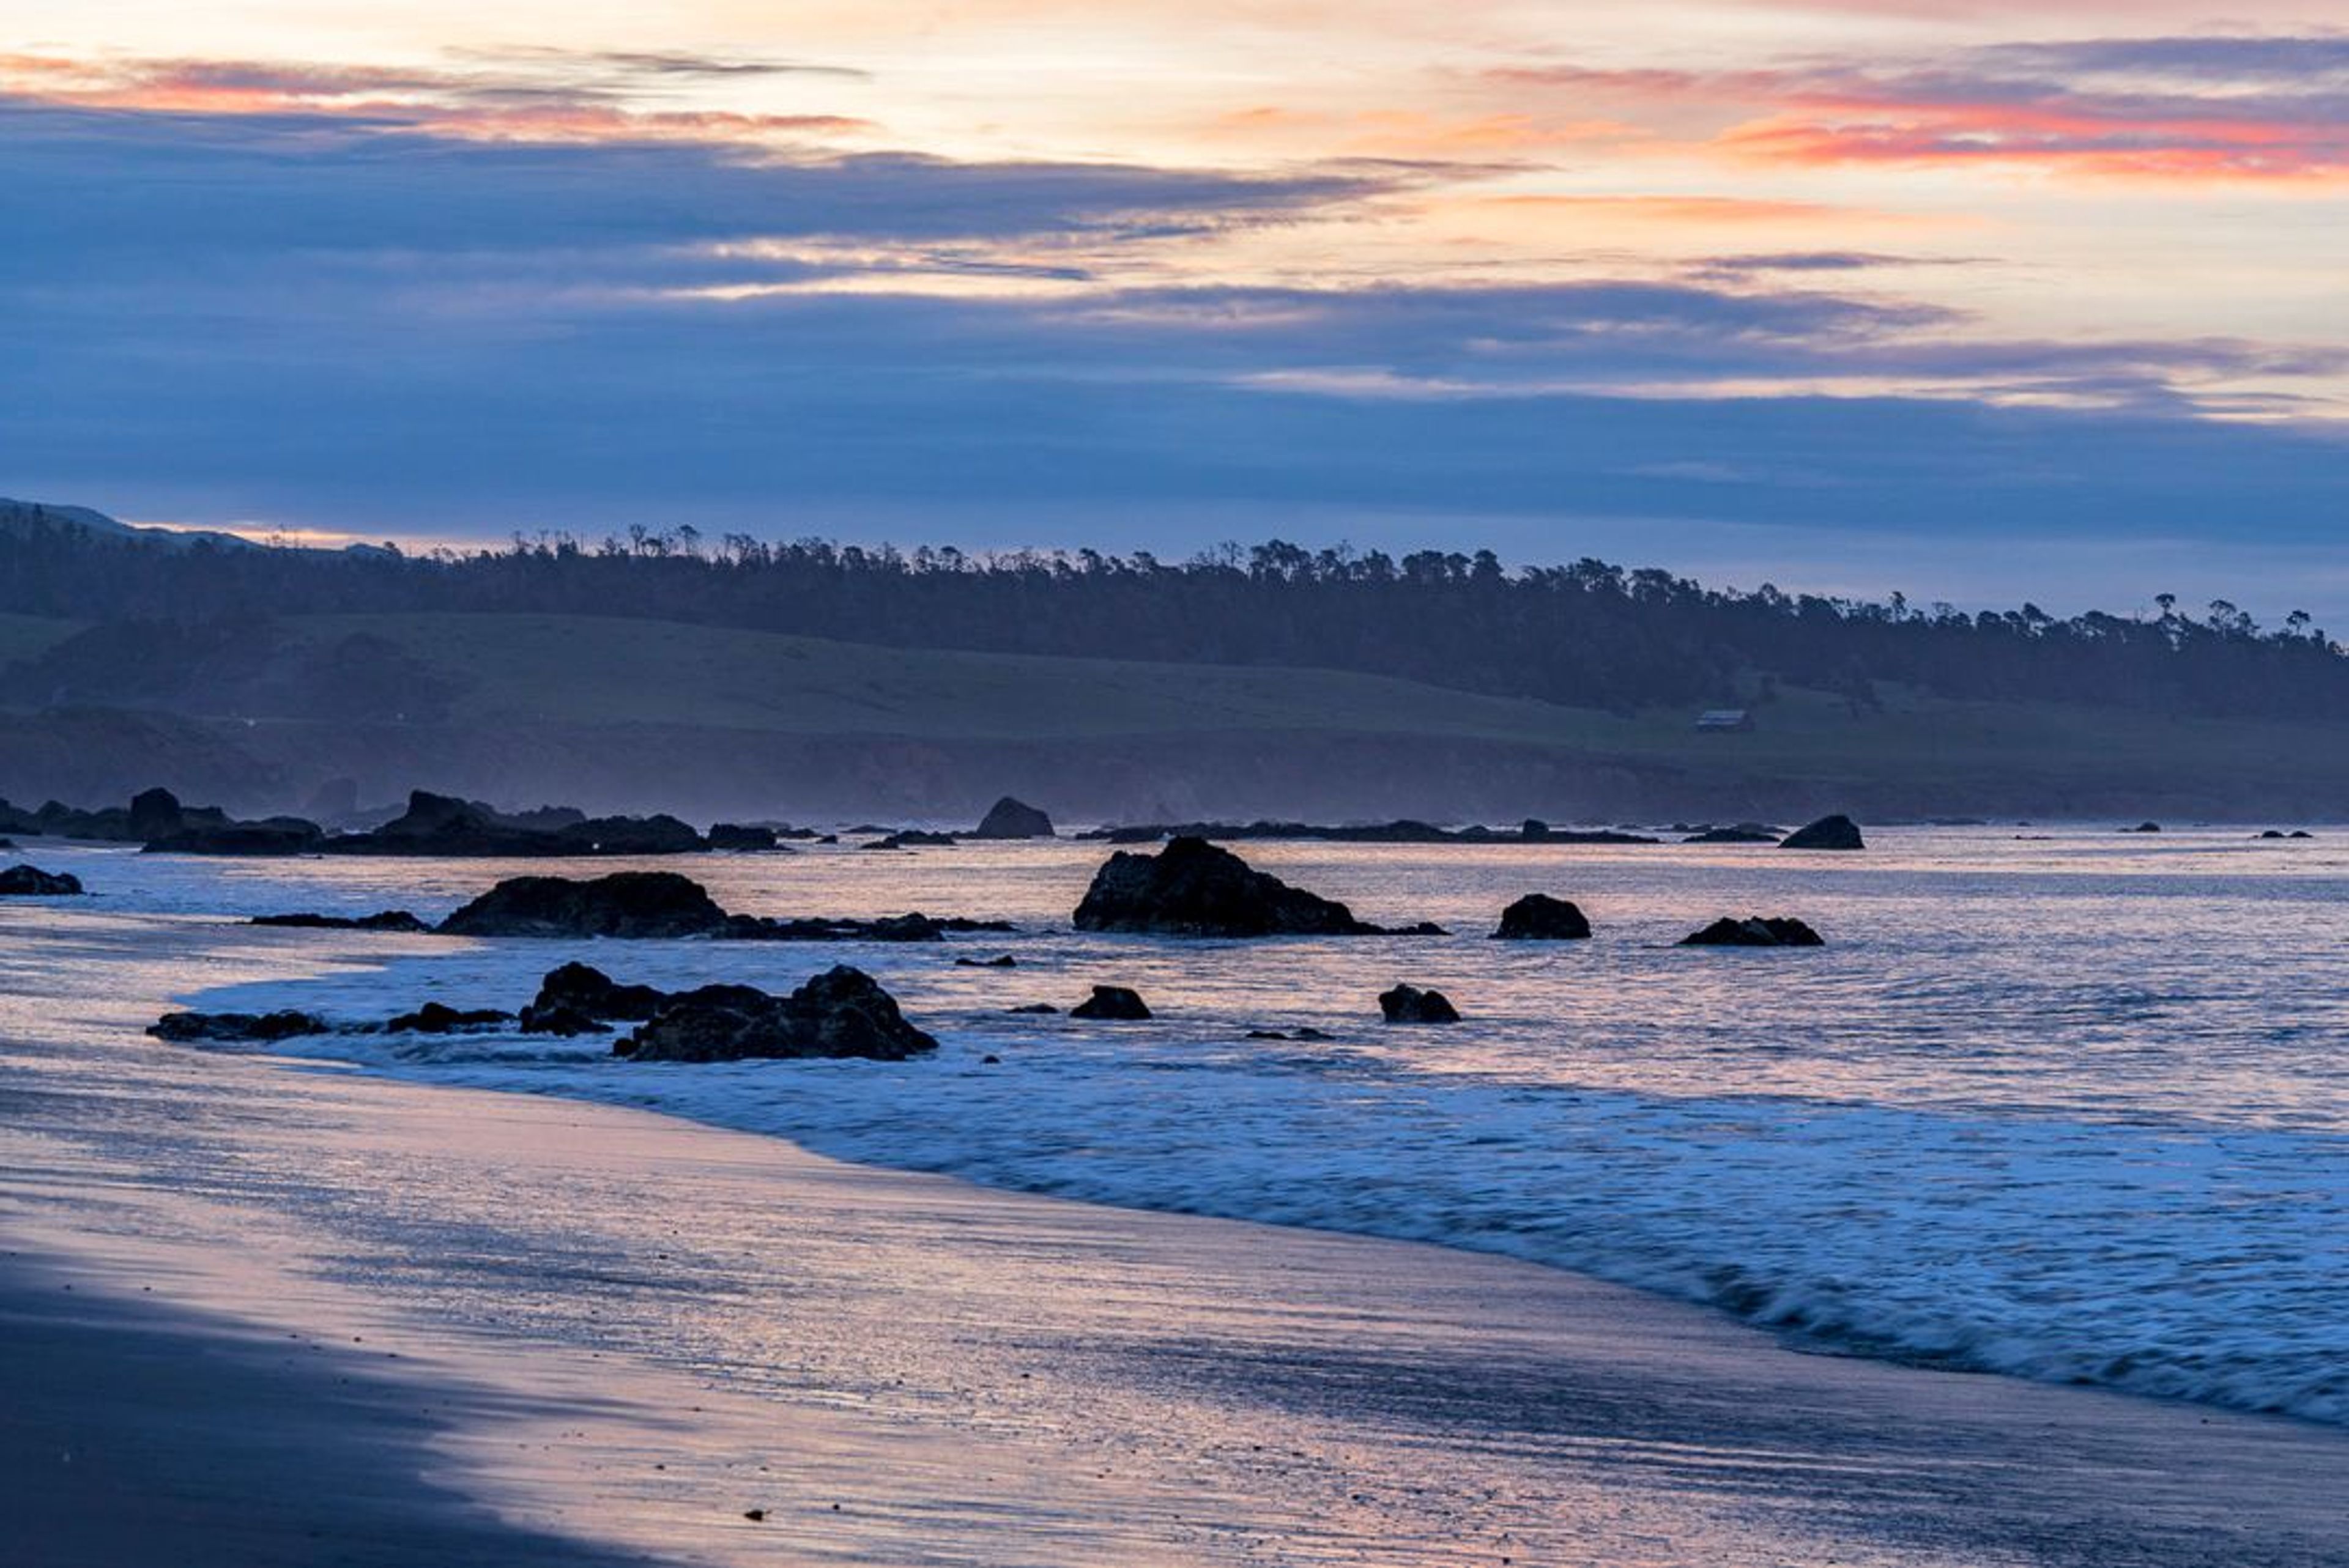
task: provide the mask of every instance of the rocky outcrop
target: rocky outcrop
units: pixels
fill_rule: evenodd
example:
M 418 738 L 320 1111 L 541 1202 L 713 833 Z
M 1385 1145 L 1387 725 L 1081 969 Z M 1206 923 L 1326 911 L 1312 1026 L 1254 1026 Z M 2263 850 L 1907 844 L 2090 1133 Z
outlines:
M 1175 838 L 1157 855 L 1122 851 L 1114 854 L 1098 870 L 1072 920 L 1079 930 L 1195 937 L 1392 934 L 1357 919 L 1345 904 L 1292 887 L 1268 873 L 1255 871 L 1237 855 L 1195 837 Z
M 617 984 L 600 969 L 573 961 L 545 974 L 536 995 L 520 1015 L 524 1029 L 531 1029 L 533 1019 L 566 1013 L 598 1022 L 616 1020 L 641 1021 L 651 1019 L 670 999 L 669 994 L 649 985 Z
M 1055 837 L 1055 829 L 1045 811 L 1007 796 L 999 799 L 989 810 L 970 836 L 981 840 L 1021 840 Z
M 958 841 L 956 836 L 950 833 L 908 829 L 896 830 L 862 845 L 860 849 L 887 851 L 926 847 L 952 847 Z
M 1847 815 L 1834 814 L 1818 820 L 1785 836 L 1779 847 L 1792 850 L 1858 851 L 1865 847 L 1859 827 Z
M 1090 997 L 1071 1009 L 1070 1015 L 1073 1018 L 1092 1020 L 1138 1021 L 1150 1019 L 1154 1015 L 1136 991 L 1124 986 L 1095 985 Z
M 221 856 L 290 856 L 314 852 L 321 847 L 326 836 L 317 824 L 298 818 L 274 818 L 254 821 L 236 821 L 213 824 L 193 823 L 145 843 L 143 852 Z
M 1813 947 L 1824 945 L 1824 939 L 1803 921 L 1787 917 L 1749 917 L 1743 919 L 1725 917 L 1682 939 L 1681 945 L 1756 947 Z
M 651 855 L 696 852 L 709 848 L 709 841 L 674 816 L 586 818 L 573 808 L 550 807 L 515 815 L 502 814 L 485 804 L 417 789 L 411 793 L 405 812 L 369 832 L 339 835 L 325 841 L 320 847 L 333 853 L 446 857 L 540 857 L 596 855 Z
M 579 938 L 584 937 L 665 938 L 713 935 L 724 931 L 730 918 L 698 882 L 674 872 L 628 872 L 584 881 L 540 875 L 507 879 L 454 913 L 437 928 L 441 934 L 486 937 Z
M 1588 939 L 1592 929 L 1583 912 L 1574 903 L 1534 892 L 1519 898 L 1506 908 L 1493 934 L 1495 939 L 1553 941 Z
M 1449 1024 L 1460 1022 L 1460 1016 L 1447 997 L 1440 991 L 1419 988 L 1407 984 L 1400 984 L 1379 996 L 1379 1001 L 1384 1021 L 1390 1024 Z
M 643 1061 L 701 1063 L 744 1059 L 841 1057 L 896 1061 L 936 1049 L 937 1041 L 904 1019 L 894 999 L 867 975 L 852 967 L 839 965 L 781 997 L 746 985 L 711 985 L 674 995 L 649 1021 L 615 1046 L 615 1054 Z
M 78 895 L 85 891 L 78 878 L 69 873 L 50 873 L 29 864 L 19 864 L 0 869 L 0 896 L 46 897 Z
M 1527 819 L 1515 830 L 1475 825 L 1452 830 L 1414 820 L 1353 825 L 1322 825 L 1291 821 L 1260 820 L 1249 823 L 1200 822 L 1110 827 L 1080 833 L 1078 838 L 1117 843 L 1139 843 L 1189 836 L 1226 842 L 1257 840 L 1288 840 L 1359 843 L 1414 844 L 1464 843 L 1468 844 L 1643 845 L 1661 842 L 1653 837 L 1616 830 L 1557 830 L 1538 820 Z
M 295 913 L 253 917 L 249 923 L 259 926 L 369 931 L 406 934 L 428 934 L 433 928 L 409 911 L 390 910 L 362 916 L 337 916 L 311 913 Z
M 776 830 L 763 826 L 730 823 L 715 823 L 707 834 L 709 848 L 718 851 L 774 851 L 781 847 Z
M 150 1036 L 173 1042 L 270 1043 L 304 1036 L 328 1033 L 332 1026 L 322 1016 L 292 1010 L 281 1010 L 265 1014 L 177 1012 L 165 1015 L 145 1031 Z
M 517 1024 L 514 1014 L 494 1009 L 456 1009 L 438 1002 L 426 1002 L 414 1011 L 389 1018 L 381 1026 L 384 1032 L 441 1034 L 488 1031 Z

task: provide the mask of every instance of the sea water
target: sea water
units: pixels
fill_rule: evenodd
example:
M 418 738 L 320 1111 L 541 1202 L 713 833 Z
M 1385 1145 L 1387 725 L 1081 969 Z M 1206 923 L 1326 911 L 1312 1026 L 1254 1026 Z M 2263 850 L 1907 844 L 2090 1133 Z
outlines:
M 273 1047 L 416 1080 L 618 1102 L 790 1140 L 831 1156 L 1103 1202 L 1402 1237 L 1513 1255 L 1713 1305 L 1807 1346 L 2349 1422 L 2349 833 L 2279 842 L 2235 827 L 2123 835 L 2103 827 L 1879 830 L 1861 854 L 1802 853 L 1764 847 L 1239 845 L 1250 861 L 1384 923 L 1435 919 L 1449 936 L 1219 942 L 1078 934 L 1068 920 L 1105 847 L 1065 841 L 884 852 L 846 849 L 571 864 L 357 859 L 215 861 L 41 845 L 35 859 L 82 875 L 106 911 L 229 918 L 295 909 L 355 913 L 401 906 L 434 919 L 504 874 L 667 868 L 700 879 L 729 909 L 779 915 L 957 914 L 1013 920 L 1018 932 L 916 944 L 398 940 L 388 961 L 297 984 L 233 985 L 181 998 L 208 1011 L 297 1007 L 358 1023 L 424 1002 L 517 1008 L 554 964 L 579 957 L 623 980 L 678 987 L 725 979 L 782 989 L 836 962 L 870 971 L 943 1046 L 919 1061 L 646 1065 L 613 1058 L 609 1037 L 334 1035 Z M 1721 914 L 1799 915 L 1827 938 L 1814 950 L 1688 950 L 1676 939 Z M 1491 941 L 1500 908 L 1534 890 L 1578 901 L 1597 927 L 1587 943 Z M 1139 988 L 1156 1018 L 1114 1025 L 1009 1012 L 1034 1001 L 1067 1008 L 1100 982 Z M 1465 1016 L 1454 1027 L 1384 1026 L 1374 998 L 1398 980 L 1444 989 Z M 1248 1038 L 1310 1025 L 1329 1040 Z M 957 966 L 1009 952 L 1017 968 Z

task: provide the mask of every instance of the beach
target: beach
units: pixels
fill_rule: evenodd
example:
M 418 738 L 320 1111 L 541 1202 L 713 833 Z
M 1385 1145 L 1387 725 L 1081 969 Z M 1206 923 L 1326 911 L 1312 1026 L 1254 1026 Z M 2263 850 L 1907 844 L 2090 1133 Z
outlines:
M 0 1432 L 21 1563 L 80 1563 L 561 1561 L 947 1563 L 2311 1563 L 2349 1561 L 2349 1434 L 2311 1423 L 1797 1351 L 1720 1315 L 1547 1268 L 1422 1245 L 1075 1203 L 824 1160 L 784 1142 L 626 1109 L 432 1086 L 162 1046 L 138 1033 L 194 975 L 221 985 L 367 965 L 380 944 L 259 934 L 196 917 L 0 913 L 0 1226 L 8 1253 L 7 1405 Z

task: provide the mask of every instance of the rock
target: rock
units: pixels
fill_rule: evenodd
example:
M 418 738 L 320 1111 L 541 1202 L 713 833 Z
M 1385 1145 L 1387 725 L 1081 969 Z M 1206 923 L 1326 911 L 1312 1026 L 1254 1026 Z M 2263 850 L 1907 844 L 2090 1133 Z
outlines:
M 1158 855 L 1122 851 L 1113 854 L 1097 872 L 1072 920 L 1079 930 L 1197 937 L 1255 937 L 1283 934 L 1331 935 L 1387 934 L 1380 928 L 1357 920 L 1346 905 L 1289 886 L 1271 875 L 1250 869 L 1238 856 L 1196 837 L 1174 838 Z
M 303 1036 L 328 1033 L 331 1026 L 319 1016 L 290 1010 L 281 1010 L 265 1014 L 174 1012 L 164 1016 L 146 1030 L 149 1035 L 171 1042 L 268 1043 Z
M 1724 917 L 1682 940 L 1681 945 L 1763 947 L 1802 946 L 1824 946 L 1823 938 L 1802 920 L 1784 917 L 1748 917 L 1743 920 Z
M 658 813 L 642 818 L 618 816 L 589 819 L 560 829 L 549 835 L 562 846 L 558 852 L 605 855 L 648 855 L 699 852 L 710 846 L 692 827 L 674 816 Z
M 2120 830 L 2125 832 L 2147 834 L 2158 833 L 2162 831 L 2161 824 L 2151 820 L 2146 820 L 2132 828 Z
M 459 1010 L 437 1002 L 427 1002 L 415 1011 L 392 1017 L 382 1026 L 386 1032 L 445 1034 L 494 1027 L 515 1023 L 515 1015 L 494 1009 Z
M 131 836 L 143 841 L 151 841 L 179 833 L 185 826 L 181 803 L 171 790 L 160 788 L 150 788 L 134 796 L 129 803 L 129 824 Z
M 1865 847 L 1862 835 L 1857 824 L 1847 816 L 1836 814 L 1820 819 L 1788 835 L 1781 841 L 1781 848 L 1799 850 L 1859 851 Z
M 773 851 L 781 847 L 778 835 L 773 829 L 759 826 L 728 823 L 712 824 L 708 834 L 709 848 L 719 851 Z
M 951 847 L 958 841 L 954 834 L 915 830 L 901 830 L 859 847 L 867 850 L 899 850 L 918 847 Z
M 981 1065 L 999 1065 L 1001 1058 L 995 1054 L 988 1053 L 981 1057 Z
M 1460 1016 L 1444 994 L 1432 989 L 1423 990 L 1406 984 L 1400 984 L 1379 996 L 1379 1001 L 1384 1021 L 1390 1024 L 1451 1024 L 1460 1021 Z
M 326 836 L 317 825 L 302 819 L 274 818 L 259 821 L 187 825 L 174 832 L 144 843 L 143 852 L 227 856 L 285 856 L 309 853 L 321 848 Z
M 519 1020 L 521 1031 L 526 1034 L 537 1034 L 569 1037 L 586 1034 L 610 1032 L 610 1025 L 571 1008 L 558 1006 L 545 1009 L 525 1007 Z
M 1018 960 L 1013 954 L 1002 954 L 996 957 L 983 960 L 960 955 L 954 960 L 955 966 L 976 968 L 1004 969 L 1018 967 Z
M 1007 795 L 999 799 L 989 810 L 970 836 L 980 840 L 1022 840 L 1054 837 L 1054 828 L 1047 813 Z
M 695 852 L 710 847 L 701 835 L 674 816 L 587 818 L 572 807 L 543 807 L 526 813 L 504 815 L 484 804 L 417 789 L 410 794 L 406 811 L 370 832 L 341 835 L 325 841 L 319 847 L 335 853 L 465 857 L 659 854 Z
M 1056 1015 L 1061 1010 L 1055 1006 L 1040 1002 L 1013 1006 L 1006 1009 L 1007 1013 L 1014 1015 L 1031 1015 L 1035 1016 Z
M 1292 1031 L 1290 1037 L 1298 1041 L 1306 1042 L 1319 1042 L 1330 1040 L 1333 1037 L 1316 1027 L 1307 1026 L 1299 1027 Z
M 675 995 L 648 1021 L 615 1047 L 615 1053 L 641 1061 L 708 1062 L 751 1058 L 854 1057 L 894 1062 L 936 1048 L 936 1040 L 904 1020 L 894 999 L 865 974 L 852 967 L 838 965 L 781 998 L 745 985 L 712 985 Z
M 1008 933 L 1017 929 L 1009 922 L 931 917 L 917 912 L 874 920 L 804 917 L 783 919 L 737 914 L 729 916 L 717 935 L 729 940 L 757 941 L 845 941 L 934 942 L 949 933 Z
M 627 872 L 584 881 L 546 875 L 506 879 L 450 916 L 437 929 L 443 934 L 475 936 L 664 938 L 717 934 L 726 928 L 729 917 L 698 883 L 675 872 Z
M 619 985 L 600 970 L 583 963 L 569 962 L 545 974 L 536 995 L 522 1015 L 526 1027 L 533 1015 L 569 1011 L 596 1020 L 650 1020 L 670 998 L 669 994 L 647 985 Z
M 1092 1020 L 1136 1021 L 1150 1019 L 1154 1016 L 1137 992 L 1124 986 L 1092 985 L 1091 998 L 1071 1009 L 1071 1017 Z
M 324 929 L 340 929 L 424 934 L 432 929 L 428 923 L 409 911 L 390 910 L 358 917 L 327 915 L 315 913 L 297 913 L 252 917 L 250 924 L 260 926 Z
M 15 841 L 5 837 L 0 837 L 0 851 L 16 851 L 18 847 Z
M 85 891 L 78 878 L 70 873 L 50 873 L 29 864 L 18 864 L 0 869 L 0 896 L 23 896 L 42 897 L 79 895 Z
M 1592 930 L 1586 916 L 1574 903 L 1534 892 L 1519 898 L 1505 909 L 1493 936 L 1500 940 L 1567 940 L 1588 939 Z
M 1244 1037 L 1254 1040 L 1288 1040 L 1291 1037 L 1286 1031 L 1257 1028 L 1253 1028 L 1247 1031 Z
M 1747 822 L 1727 827 L 1710 827 L 1693 830 L 1682 841 L 1688 844 L 1777 844 L 1789 836 L 1764 824 Z

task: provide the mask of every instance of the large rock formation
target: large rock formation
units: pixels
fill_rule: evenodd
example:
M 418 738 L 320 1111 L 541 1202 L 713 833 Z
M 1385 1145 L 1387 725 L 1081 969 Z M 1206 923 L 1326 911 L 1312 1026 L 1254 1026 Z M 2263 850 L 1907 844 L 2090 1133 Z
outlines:
M 1019 840 L 1054 837 L 1055 830 L 1048 815 L 1043 811 L 1007 795 L 999 799 L 990 809 L 970 836 L 984 840 Z
M 781 849 L 776 830 L 763 825 L 727 823 L 713 823 L 708 833 L 709 847 L 714 850 L 741 851 L 767 851 Z
M 709 848 L 708 840 L 674 816 L 585 818 L 574 809 L 551 807 L 515 815 L 502 814 L 483 804 L 419 789 L 411 792 L 406 812 L 370 832 L 341 835 L 326 840 L 321 847 L 335 853 L 457 857 L 527 857 L 688 853 Z
M 628 872 L 586 880 L 533 876 L 507 879 L 451 914 L 437 929 L 443 934 L 474 936 L 665 938 L 717 934 L 726 927 L 729 917 L 698 883 L 675 872 Z
M 1804 922 L 1789 917 L 1748 917 L 1741 920 L 1724 917 L 1683 939 L 1680 945 L 1759 947 L 1809 947 L 1824 945 L 1823 938 Z
M 1123 851 L 1114 853 L 1098 871 L 1072 918 L 1077 929 L 1192 937 L 1256 937 L 1289 934 L 1318 935 L 1389 934 L 1382 928 L 1357 920 L 1346 905 L 1290 886 L 1273 876 L 1254 870 L 1237 856 L 1196 837 L 1173 839 L 1158 855 Z
M 1567 940 L 1588 939 L 1592 930 L 1585 914 L 1574 903 L 1534 892 L 1519 898 L 1505 909 L 1493 936 L 1504 940 Z
M 781 997 L 744 985 L 711 985 L 675 995 L 647 1022 L 615 1047 L 615 1053 L 641 1061 L 709 1062 L 753 1058 L 855 1057 L 894 1062 L 936 1048 L 936 1040 L 904 1020 L 894 999 L 864 973 L 840 965 Z
M 188 821 L 174 831 L 145 842 L 144 852 L 226 856 L 283 856 L 305 854 L 319 850 L 326 836 L 316 824 L 302 819 L 280 817 L 260 820 L 215 823 Z
M 69 873 L 50 873 L 29 864 L 20 864 L 0 869 L 0 896 L 28 896 L 38 897 L 78 895 L 84 892 L 80 880 Z
M 1781 842 L 1781 848 L 1801 850 L 1857 851 L 1865 847 L 1859 828 L 1848 816 L 1835 814 L 1818 820 L 1786 836 Z
M 1400 984 L 1379 996 L 1383 1020 L 1390 1024 L 1451 1024 L 1460 1021 L 1460 1016 L 1444 994 L 1432 989 L 1423 989 L 1405 984 Z

